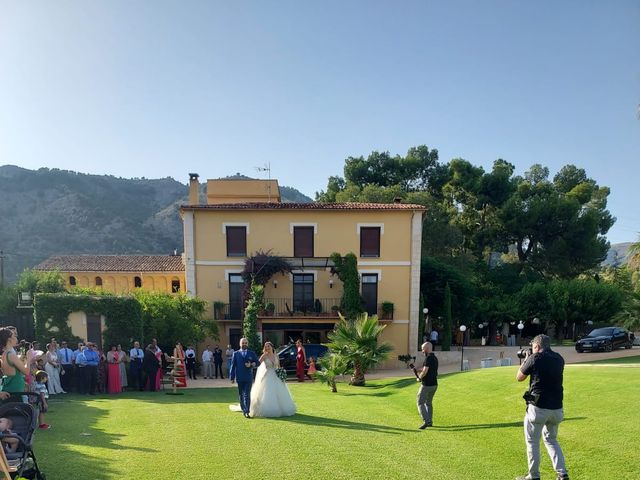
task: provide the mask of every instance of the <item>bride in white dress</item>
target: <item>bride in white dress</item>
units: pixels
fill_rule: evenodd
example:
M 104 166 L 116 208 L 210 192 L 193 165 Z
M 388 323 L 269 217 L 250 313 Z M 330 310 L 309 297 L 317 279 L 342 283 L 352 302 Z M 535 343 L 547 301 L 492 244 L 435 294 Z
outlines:
M 279 361 L 270 342 L 266 342 L 264 346 L 263 353 L 259 360 L 260 362 L 256 375 L 255 382 L 251 391 L 250 417 L 281 417 L 294 415 L 296 412 L 296 407 L 286 383 L 281 380 L 276 374 L 276 370 L 279 366 Z

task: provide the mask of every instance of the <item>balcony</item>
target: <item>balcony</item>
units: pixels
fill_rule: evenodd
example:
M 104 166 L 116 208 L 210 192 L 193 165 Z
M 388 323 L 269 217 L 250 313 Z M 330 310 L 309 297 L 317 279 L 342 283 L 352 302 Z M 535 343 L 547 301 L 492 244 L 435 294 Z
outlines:
M 265 309 L 258 317 L 327 317 L 338 318 L 338 307 L 340 303 L 340 298 L 318 298 L 308 302 L 305 302 L 298 299 L 288 298 L 264 298 Z

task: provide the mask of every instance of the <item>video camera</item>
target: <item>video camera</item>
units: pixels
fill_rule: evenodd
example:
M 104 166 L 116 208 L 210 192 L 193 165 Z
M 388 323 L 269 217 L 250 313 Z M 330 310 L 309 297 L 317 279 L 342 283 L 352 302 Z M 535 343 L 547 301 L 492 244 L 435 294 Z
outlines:
M 527 356 L 533 354 L 531 346 L 519 349 L 516 354 L 519 359 L 525 359 Z

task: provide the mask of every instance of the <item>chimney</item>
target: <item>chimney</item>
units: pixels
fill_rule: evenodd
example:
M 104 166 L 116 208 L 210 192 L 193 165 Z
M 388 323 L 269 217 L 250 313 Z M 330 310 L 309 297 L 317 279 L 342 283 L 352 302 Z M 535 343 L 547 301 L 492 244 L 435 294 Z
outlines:
M 194 173 L 189 173 L 189 205 L 199 205 L 199 183 L 198 179 L 200 174 Z

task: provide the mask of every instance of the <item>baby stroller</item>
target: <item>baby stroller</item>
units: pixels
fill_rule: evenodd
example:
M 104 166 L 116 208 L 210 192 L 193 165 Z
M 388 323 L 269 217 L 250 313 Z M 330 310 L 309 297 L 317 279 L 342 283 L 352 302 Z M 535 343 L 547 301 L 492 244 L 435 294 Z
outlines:
M 10 473 L 12 479 L 21 477 L 36 480 L 45 480 L 45 475 L 40 472 L 32 446 L 34 432 L 37 426 L 38 416 L 38 410 L 40 403 L 40 395 L 35 393 L 26 392 L 21 394 L 14 395 L 0 405 L 0 417 L 7 418 L 13 422 L 11 433 L 0 433 L 0 439 L 10 437 L 16 438 L 19 442 L 16 452 L 5 452 Z M 28 396 L 35 400 L 35 407 L 22 401 L 22 396 Z

